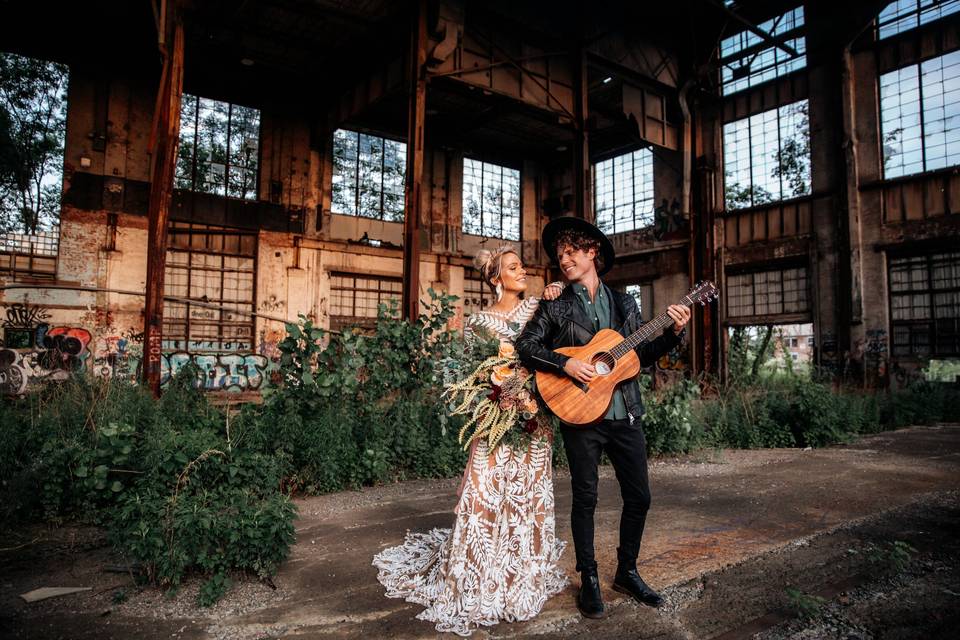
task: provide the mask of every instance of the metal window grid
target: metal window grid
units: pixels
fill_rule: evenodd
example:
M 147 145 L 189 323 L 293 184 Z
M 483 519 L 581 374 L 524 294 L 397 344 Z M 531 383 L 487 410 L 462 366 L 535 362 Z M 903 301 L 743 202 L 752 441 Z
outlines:
M 620 233 L 652 226 L 654 222 L 654 194 L 652 152 L 649 147 L 606 160 L 594 165 L 594 209 L 598 227 L 606 233 Z
M 520 241 L 520 174 L 519 170 L 464 157 L 463 185 L 462 229 L 464 233 L 516 241 Z
M 181 103 L 180 145 L 175 175 L 175 186 L 178 188 L 249 200 L 257 200 L 259 183 L 260 113 L 256 109 L 192 95 L 184 94 Z M 198 180 L 198 152 L 200 139 L 206 134 L 201 114 L 206 117 L 219 118 L 226 124 L 225 149 L 225 163 L 210 163 L 209 174 Z M 234 111 L 253 118 L 253 128 L 235 125 Z M 179 161 L 187 148 L 192 149 L 189 159 L 189 172 L 185 172 Z M 211 136 L 211 147 L 215 144 Z
M 896 356 L 960 356 L 960 252 L 947 252 L 926 255 L 891 257 L 888 262 L 888 273 L 892 343 L 892 353 Z
M 164 286 L 164 294 L 204 303 L 221 305 L 220 309 L 194 305 L 189 302 L 164 301 L 164 349 L 168 351 L 187 351 L 193 353 L 252 352 L 254 348 L 254 325 L 256 266 L 256 235 L 189 223 L 174 223 L 170 230 Z
M 406 143 L 355 131 L 339 129 L 333 135 L 334 154 L 333 201 L 336 213 L 391 221 L 402 222 L 404 217 L 404 187 L 403 176 L 406 165 Z

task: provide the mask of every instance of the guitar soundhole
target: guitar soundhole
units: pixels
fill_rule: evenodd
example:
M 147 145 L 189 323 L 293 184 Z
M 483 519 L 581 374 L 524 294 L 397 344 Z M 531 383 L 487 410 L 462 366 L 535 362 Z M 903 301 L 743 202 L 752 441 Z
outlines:
M 591 362 L 595 369 L 598 375 L 609 375 L 612 371 L 615 365 L 615 359 L 610 353 L 606 352 L 595 354 Z

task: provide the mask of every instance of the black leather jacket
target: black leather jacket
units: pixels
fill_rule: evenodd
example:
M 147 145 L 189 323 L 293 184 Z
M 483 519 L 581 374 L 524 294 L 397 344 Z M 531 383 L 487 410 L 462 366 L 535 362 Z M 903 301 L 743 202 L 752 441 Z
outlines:
M 516 341 L 516 349 L 521 362 L 529 368 L 540 370 L 557 370 L 561 373 L 569 356 L 554 353 L 553 349 L 587 344 L 595 335 L 592 322 L 587 316 L 572 286 L 567 286 L 559 297 L 552 301 L 541 300 L 538 309 Z M 636 302 L 633 297 L 627 294 L 611 290 L 601 283 L 611 302 L 611 326 L 625 337 L 637 330 L 642 323 Z M 677 335 L 670 324 L 658 338 L 642 344 L 636 348 L 642 367 L 649 367 L 679 344 L 682 340 L 684 331 Z M 635 418 L 639 418 L 644 412 L 638 381 L 634 378 L 620 384 L 628 412 Z

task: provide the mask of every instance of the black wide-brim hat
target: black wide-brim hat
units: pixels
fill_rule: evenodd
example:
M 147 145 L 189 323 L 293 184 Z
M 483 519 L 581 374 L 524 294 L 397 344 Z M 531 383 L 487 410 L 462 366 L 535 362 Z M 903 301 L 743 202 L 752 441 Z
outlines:
M 561 232 L 569 230 L 582 233 L 597 240 L 600 246 L 600 257 L 602 266 L 598 271 L 598 276 L 602 276 L 612 269 L 615 256 L 615 251 L 613 245 L 600 229 L 584 219 L 568 216 L 564 216 L 551 220 L 544 228 L 542 234 L 542 245 L 550 259 L 555 265 L 559 266 L 556 250 L 556 240 Z

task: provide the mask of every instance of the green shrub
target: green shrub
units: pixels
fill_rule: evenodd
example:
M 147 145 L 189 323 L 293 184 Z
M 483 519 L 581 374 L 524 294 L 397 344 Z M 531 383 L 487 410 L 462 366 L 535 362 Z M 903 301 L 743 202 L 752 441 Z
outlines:
M 287 325 L 287 338 L 279 344 L 282 385 L 270 394 L 264 406 L 244 418 L 253 427 L 262 446 L 284 455 L 289 487 L 312 494 L 415 477 L 444 477 L 461 473 L 467 457 L 457 442 L 458 421 L 444 419 L 441 399 L 443 363 L 452 357 L 463 359 L 464 346 L 459 337 L 445 329 L 452 312 L 455 298 L 430 291 L 430 310 L 413 323 L 394 319 L 395 310 L 381 306 L 375 329 L 367 333 L 349 330 L 334 335 L 314 326 L 308 317 Z
M 697 446 L 701 440 L 700 423 L 693 419 L 692 403 L 699 395 L 699 388 L 697 384 L 686 379 L 680 380 L 662 389 L 654 391 L 650 387 L 650 377 L 644 376 L 641 381 L 645 411 L 642 420 L 648 450 L 651 454 L 688 452 Z
M 222 414 L 208 404 L 202 391 L 195 388 L 196 372 L 187 367 L 173 379 L 161 401 L 154 401 L 145 390 L 120 382 L 77 376 L 4 404 L 0 414 L 6 434 L 0 460 L 6 469 L 2 500 L 6 525 L 40 516 L 54 523 L 72 519 L 104 525 L 115 548 L 131 560 L 143 564 L 150 579 L 160 585 L 176 586 L 191 571 L 209 576 L 200 596 L 205 605 L 224 592 L 229 571 L 248 571 L 264 577 L 274 573 L 292 545 L 294 509 L 288 498 L 280 493 L 282 457 L 244 447 L 229 437 Z

